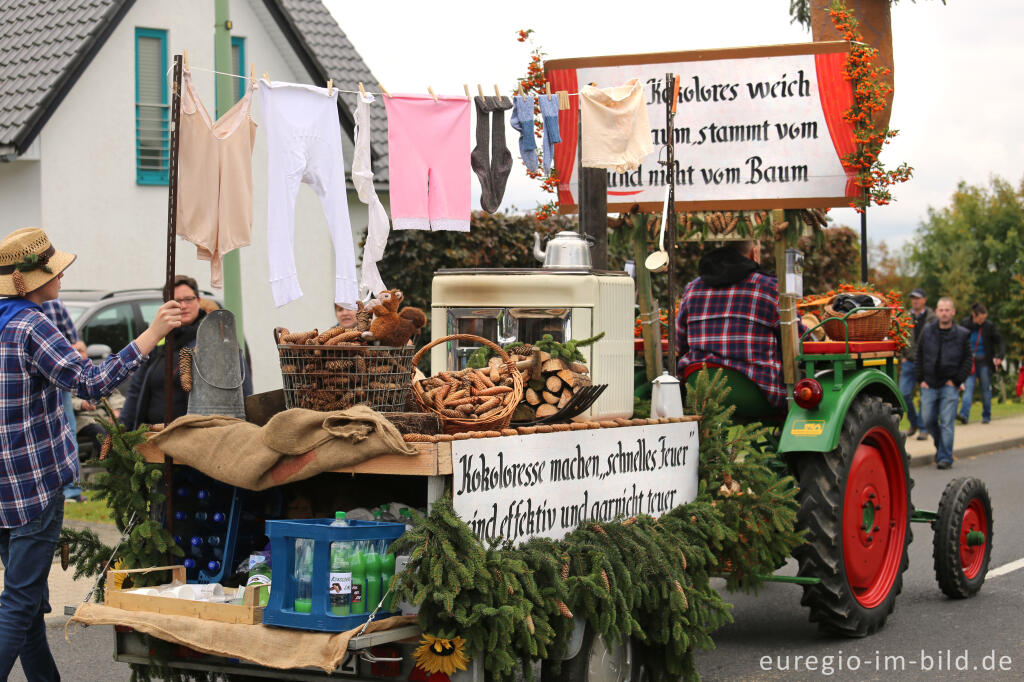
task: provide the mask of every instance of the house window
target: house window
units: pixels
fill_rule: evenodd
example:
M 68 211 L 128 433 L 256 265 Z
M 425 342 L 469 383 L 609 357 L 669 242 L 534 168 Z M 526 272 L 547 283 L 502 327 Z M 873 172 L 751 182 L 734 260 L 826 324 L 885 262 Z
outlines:
M 246 64 L 245 41 L 245 37 L 231 36 L 231 45 L 232 73 L 242 76 L 247 76 Z M 236 101 L 240 99 L 244 96 L 248 82 L 243 78 L 235 80 Z
M 167 32 L 163 30 L 135 28 L 136 120 L 136 159 L 137 183 L 147 185 L 167 185 L 169 176 L 169 129 L 170 113 L 168 101 L 167 68 Z

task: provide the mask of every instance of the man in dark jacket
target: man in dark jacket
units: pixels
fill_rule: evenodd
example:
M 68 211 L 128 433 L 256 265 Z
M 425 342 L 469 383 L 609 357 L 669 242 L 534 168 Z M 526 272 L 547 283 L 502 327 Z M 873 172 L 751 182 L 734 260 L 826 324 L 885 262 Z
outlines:
M 964 424 L 968 423 L 969 413 L 973 398 L 975 385 L 980 382 L 982 407 L 982 424 L 988 424 L 991 419 L 991 380 L 993 372 L 1001 366 L 1005 351 L 1005 346 L 1002 338 L 992 321 L 987 318 L 987 308 L 977 301 L 971 307 L 971 315 L 962 320 L 961 325 L 970 332 L 969 343 L 973 360 L 972 372 L 966 380 L 958 420 Z
M 915 358 L 915 374 L 921 389 L 921 406 L 925 427 L 932 436 L 936 445 L 936 464 L 939 469 L 949 469 L 953 462 L 953 443 L 958 391 L 970 372 L 972 358 L 970 353 L 968 330 L 954 323 L 955 309 L 952 299 L 944 297 L 939 299 L 936 309 L 937 322 L 925 326 L 921 333 Z
M 926 305 L 927 296 L 923 289 L 915 288 L 910 292 L 911 316 L 914 322 L 910 343 L 905 347 L 902 354 L 899 383 L 899 388 L 907 407 L 907 416 L 910 427 L 907 433 L 907 437 L 913 436 L 920 429 L 917 440 L 924 440 L 928 437 L 924 430 L 924 421 L 922 415 L 915 409 L 914 400 L 914 394 L 919 381 L 915 379 L 915 370 L 914 359 L 921 333 L 924 327 L 937 319 L 933 310 Z

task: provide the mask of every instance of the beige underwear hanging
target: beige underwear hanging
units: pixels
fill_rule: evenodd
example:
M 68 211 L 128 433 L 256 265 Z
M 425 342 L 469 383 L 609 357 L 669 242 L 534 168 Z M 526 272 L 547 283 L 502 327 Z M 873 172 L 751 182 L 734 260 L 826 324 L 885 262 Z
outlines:
M 244 96 L 225 114 L 214 123 L 195 91 L 190 71 L 184 71 L 182 79 L 181 111 L 179 130 L 178 184 L 176 234 L 196 245 L 198 259 L 211 261 L 211 286 L 222 288 L 222 260 L 224 253 L 250 244 L 252 220 L 252 157 L 256 126 L 250 115 L 253 84 L 249 84 Z

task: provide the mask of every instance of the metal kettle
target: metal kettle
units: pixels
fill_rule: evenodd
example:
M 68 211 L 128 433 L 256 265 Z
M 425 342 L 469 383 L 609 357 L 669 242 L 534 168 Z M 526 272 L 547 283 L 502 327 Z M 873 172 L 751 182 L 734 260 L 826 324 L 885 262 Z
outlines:
M 684 415 L 680 382 L 676 377 L 670 375 L 667 371 L 663 371 L 662 375 L 653 380 L 651 400 L 650 416 L 658 418 L 673 417 L 680 417 Z
M 534 254 L 537 259 L 543 262 L 543 267 L 553 269 L 590 269 L 592 265 L 590 249 L 590 243 L 578 233 L 573 231 L 563 231 L 556 234 L 548 240 L 546 249 L 542 249 L 540 234 L 535 232 Z

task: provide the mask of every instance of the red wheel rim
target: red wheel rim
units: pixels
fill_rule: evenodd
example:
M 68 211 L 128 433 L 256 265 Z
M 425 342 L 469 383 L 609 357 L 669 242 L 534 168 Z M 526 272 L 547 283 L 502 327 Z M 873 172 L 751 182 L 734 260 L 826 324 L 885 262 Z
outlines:
M 842 549 L 847 580 L 859 604 L 865 608 L 874 608 L 885 600 L 899 574 L 905 544 L 908 501 L 903 456 L 892 434 L 883 427 L 874 427 L 865 434 L 858 446 L 851 463 L 844 496 Z
M 988 534 L 987 516 L 981 499 L 974 498 L 970 502 L 964 512 L 960 530 L 960 559 L 961 567 L 966 578 L 973 579 L 978 575 L 984 561 Z M 981 544 L 973 545 L 968 545 L 967 538 L 971 531 L 980 531 L 986 539 Z

